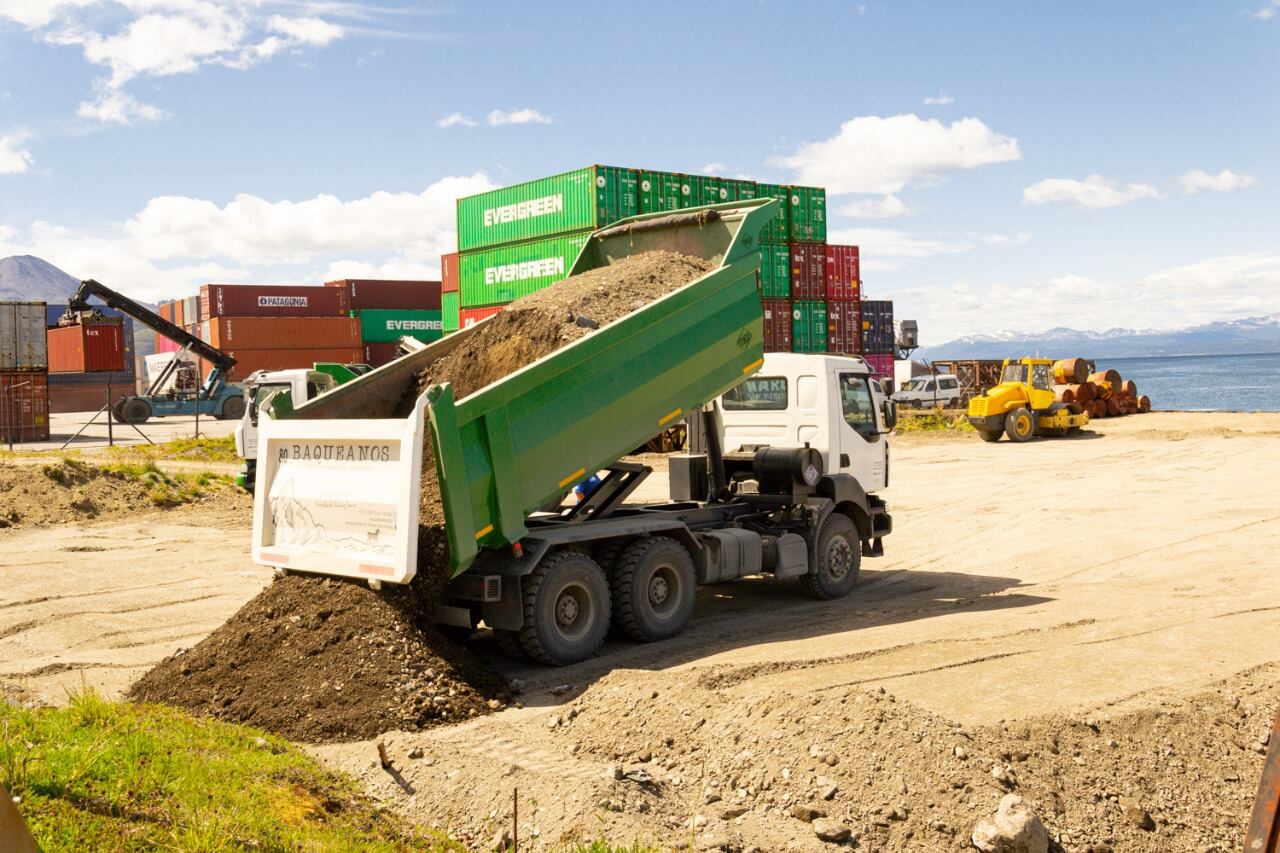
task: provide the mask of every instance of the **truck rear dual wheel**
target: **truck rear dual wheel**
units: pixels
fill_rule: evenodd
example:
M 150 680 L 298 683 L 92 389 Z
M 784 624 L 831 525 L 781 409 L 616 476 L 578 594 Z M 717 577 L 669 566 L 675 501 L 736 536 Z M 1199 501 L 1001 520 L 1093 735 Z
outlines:
M 1026 407 L 1018 407 L 1009 412 L 1005 418 L 1005 432 L 1011 441 L 1018 443 L 1028 442 L 1034 435 L 1036 430 L 1036 422 L 1035 417 Z
M 575 551 L 560 551 L 547 557 L 525 578 L 523 590 L 523 625 L 518 634 L 520 646 L 528 657 L 540 663 L 557 666 L 579 662 L 592 656 L 602 644 L 609 629 L 611 608 L 609 586 L 599 565 L 588 555 Z
M 696 574 L 691 556 L 686 548 L 675 540 L 667 537 L 644 537 L 627 546 L 617 559 L 610 576 L 614 624 L 625 636 L 644 642 L 664 640 L 679 634 L 686 626 L 692 614 L 696 592 Z
M 861 540 L 855 525 L 848 516 L 833 511 L 823 522 L 812 542 L 810 554 L 810 567 L 808 573 L 800 577 L 801 590 L 809 597 L 821 600 L 829 600 L 847 596 L 856 584 L 860 570 Z

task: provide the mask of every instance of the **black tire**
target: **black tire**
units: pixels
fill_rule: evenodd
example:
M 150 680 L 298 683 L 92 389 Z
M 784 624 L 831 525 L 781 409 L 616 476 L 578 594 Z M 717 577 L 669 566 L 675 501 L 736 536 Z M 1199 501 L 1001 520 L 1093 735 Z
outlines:
M 993 443 L 999 441 L 1003 434 L 1003 432 L 999 430 L 976 429 L 979 436 L 983 441 Z
M 610 620 L 609 588 L 603 572 L 595 561 L 585 554 L 571 551 L 560 551 L 549 556 L 525 578 L 523 589 L 523 626 L 519 633 L 520 644 L 527 656 L 537 662 L 557 666 L 579 662 L 588 658 L 600 648 L 608 631 Z
M 829 600 L 843 597 L 849 594 L 856 584 L 860 569 L 861 541 L 855 525 L 850 518 L 842 514 L 833 512 L 824 521 L 812 541 L 810 552 L 810 567 L 808 573 L 800 577 L 801 590 L 809 597 L 821 600 Z
M 687 549 L 676 540 L 666 537 L 645 537 L 631 544 L 620 556 L 610 578 L 614 623 L 619 630 L 632 639 L 647 642 L 667 639 L 681 633 L 691 617 L 696 593 L 696 575 L 692 558 Z
M 1018 443 L 1024 443 L 1031 440 L 1036 430 L 1036 420 L 1034 415 L 1024 407 L 1018 407 L 1009 412 L 1005 418 L 1005 432 L 1011 441 Z
M 147 401 L 140 398 L 130 398 L 119 408 L 120 419 L 126 423 L 139 424 L 146 423 L 152 414 L 151 406 Z
M 1081 426 L 1072 426 L 1067 428 L 1066 435 L 1069 437 L 1077 435 L 1081 432 Z
M 520 643 L 518 632 L 513 631 L 494 629 L 493 634 L 494 641 L 500 651 L 508 657 L 517 661 L 529 660 Z
M 243 397 L 228 397 L 224 402 L 221 411 L 217 416 L 219 419 L 228 420 L 238 420 L 242 418 L 245 412 L 245 403 Z

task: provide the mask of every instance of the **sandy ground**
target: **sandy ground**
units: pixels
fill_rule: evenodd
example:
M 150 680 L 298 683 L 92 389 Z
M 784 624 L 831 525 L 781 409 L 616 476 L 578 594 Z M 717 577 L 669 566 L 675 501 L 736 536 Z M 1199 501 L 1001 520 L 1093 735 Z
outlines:
M 612 689 L 687 684 L 691 676 L 716 675 L 718 695 L 750 705 L 774 698 L 880 686 L 904 701 L 963 725 L 1006 724 L 1047 714 L 1123 713 L 1198 694 L 1221 680 L 1280 659 L 1280 415 L 1155 414 L 1099 422 L 1079 439 L 988 445 L 970 435 L 898 437 L 887 496 L 896 525 L 882 558 L 864 560 L 861 584 L 848 600 L 820 604 L 802 598 L 792 584 L 753 580 L 701 589 L 694 621 L 683 636 L 653 647 L 614 641 L 594 660 L 558 671 L 513 663 L 490 650 L 495 666 L 526 682 L 525 707 L 417 738 L 452 753 L 501 763 L 518 755 L 570 777 L 598 777 L 602 766 L 560 738 L 511 740 L 512 727 L 536 714 L 540 719 L 603 678 Z M 150 664 L 212 630 L 261 588 L 269 576 L 247 560 L 247 520 L 192 517 L 100 527 L 0 531 L 0 680 L 38 700 L 55 701 L 82 682 L 116 694 Z M 331 763 L 362 774 L 372 747 L 359 744 L 317 749 Z M 439 816 L 391 782 L 370 779 L 375 792 L 412 814 Z M 647 496 L 661 497 L 666 478 L 655 474 L 645 486 Z

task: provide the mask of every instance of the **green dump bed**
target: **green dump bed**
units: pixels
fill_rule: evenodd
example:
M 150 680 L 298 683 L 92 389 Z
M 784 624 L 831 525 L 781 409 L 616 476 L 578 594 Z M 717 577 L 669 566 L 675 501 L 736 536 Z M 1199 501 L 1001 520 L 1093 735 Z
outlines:
M 455 401 L 450 384 L 434 386 L 418 398 L 407 418 L 401 412 L 416 393 L 416 375 L 483 327 L 482 322 L 358 378 L 294 410 L 282 399 L 272 409 L 273 417 L 261 419 L 253 546 L 255 562 L 297 570 L 408 583 L 416 571 L 422 435 L 431 432 L 454 575 L 469 567 L 479 549 L 509 546 L 526 534 L 526 516 L 589 475 L 605 467 L 758 370 L 763 361 L 762 314 L 756 290 L 757 233 L 774 212 L 777 201 L 760 199 L 629 218 L 593 234 L 572 268 L 570 276 L 651 250 L 675 251 L 716 261 L 720 267 L 683 287 L 464 398 Z

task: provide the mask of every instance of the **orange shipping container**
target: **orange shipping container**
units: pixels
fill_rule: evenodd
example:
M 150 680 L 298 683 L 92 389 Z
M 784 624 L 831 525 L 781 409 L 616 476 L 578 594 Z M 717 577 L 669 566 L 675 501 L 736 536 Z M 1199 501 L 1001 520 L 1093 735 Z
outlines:
M 178 299 L 171 302 L 172 319 L 171 321 L 176 325 L 184 328 L 187 324 L 184 311 L 184 300 Z
M 126 370 L 123 325 L 117 322 L 63 327 L 50 327 L 47 332 L 48 360 L 48 371 L 54 373 L 106 372 Z
M 357 347 L 362 343 L 359 318 L 336 317 L 216 317 L 201 324 L 200 338 L 221 350 Z
M 311 368 L 315 362 L 335 362 L 344 364 L 361 363 L 364 359 L 364 349 L 359 346 L 348 347 L 223 350 L 238 361 L 227 378 L 231 381 L 243 381 L 251 374 L 259 370 L 277 370 Z M 202 360 L 200 366 L 202 381 L 208 374 L 212 365 Z

